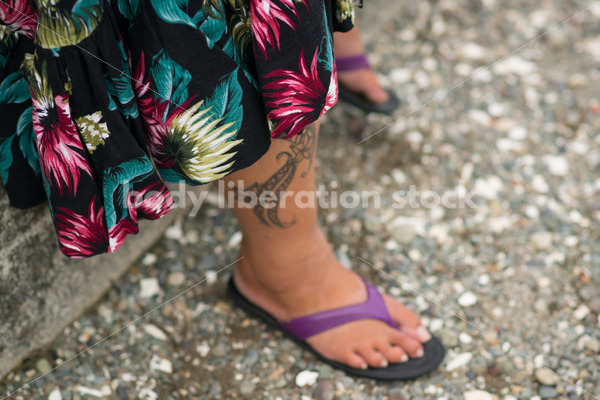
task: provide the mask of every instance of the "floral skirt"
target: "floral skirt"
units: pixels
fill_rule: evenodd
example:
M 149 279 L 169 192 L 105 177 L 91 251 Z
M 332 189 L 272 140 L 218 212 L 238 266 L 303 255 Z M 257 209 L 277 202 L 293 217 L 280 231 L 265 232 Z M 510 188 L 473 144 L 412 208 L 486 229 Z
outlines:
M 0 176 L 13 207 L 28 208 L 48 199 L 61 250 L 70 257 L 85 257 L 116 250 L 128 234 L 138 233 L 138 219 L 158 219 L 174 206 L 165 182 L 184 182 L 194 185 L 207 183 L 254 164 L 269 148 L 271 137 L 288 139 L 301 132 L 337 101 L 336 73 L 332 49 L 332 31 L 352 28 L 354 10 L 349 0 L 39 0 L 8 0 L 0 2 Z

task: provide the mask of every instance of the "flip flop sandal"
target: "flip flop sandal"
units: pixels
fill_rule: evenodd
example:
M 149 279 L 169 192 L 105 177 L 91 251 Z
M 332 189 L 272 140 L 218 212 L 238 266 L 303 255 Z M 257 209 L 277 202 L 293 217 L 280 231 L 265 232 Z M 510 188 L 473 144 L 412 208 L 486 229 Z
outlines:
M 385 90 L 388 95 L 388 100 L 383 103 L 375 103 L 365 97 L 362 93 L 351 90 L 338 81 L 339 97 L 345 101 L 368 112 L 375 112 L 389 114 L 399 108 L 401 102 L 396 95 L 389 90 Z M 352 71 L 364 68 L 371 68 L 365 54 L 354 55 L 356 56 L 335 57 L 337 72 L 343 72 Z
M 274 317 L 245 298 L 236 287 L 231 277 L 228 283 L 228 290 L 236 305 L 251 315 L 260 319 L 268 325 L 280 331 L 303 348 L 311 352 L 321 361 L 354 376 L 382 380 L 405 380 L 412 379 L 425 374 L 435 369 L 443 360 L 445 353 L 445 349 L 441 342 L 434 336 L 427 342 L 423 344 L 424 356 L 420 358 L 411 358 L 407 362 L 391 364 L 384 368 L 377 368 L 357 369 L 327 358 L 323 356 L 307 343 L 306 339 L 316 334 L 353 321 L 364 319 L 378 319 L 397 329 L 400 329 L 389 314 L 383 298 L 377 289 L 363 279 L 367 288 L 368 298 L 364 303 L 335 309 L 297 318 L 286 322 L 279 322 Z

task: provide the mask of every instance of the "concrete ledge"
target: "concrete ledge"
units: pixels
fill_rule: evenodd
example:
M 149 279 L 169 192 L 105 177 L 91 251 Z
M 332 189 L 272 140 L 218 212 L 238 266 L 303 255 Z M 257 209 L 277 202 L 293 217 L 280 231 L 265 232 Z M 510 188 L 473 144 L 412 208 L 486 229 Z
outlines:
M 47 204 L 26 211 L 10 208 L 4 191 L 0 186 L 0 322 L 0 379 L 16 366 L 33 351 L 47 346 L 68 325 L 89 307 L 94 304 L 127 269 L 132 262 L 150 248 L 179 213 L 174 210 L 158 221 L 142 221 L 139 235 L 129 237 L 116 253 L 97 256 L 87 259 L 69 259 L 60 252 Z

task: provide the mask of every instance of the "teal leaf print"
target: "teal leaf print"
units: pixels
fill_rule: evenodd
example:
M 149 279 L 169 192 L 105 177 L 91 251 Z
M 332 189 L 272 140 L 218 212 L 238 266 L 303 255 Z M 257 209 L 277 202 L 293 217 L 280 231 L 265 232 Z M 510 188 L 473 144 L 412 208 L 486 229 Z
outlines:
M 139 7 L 139 0 L 118 0 L 118 6 L 119 10 L 124 17 L 131 21 L 137 13 L 137 11 Z
M 12 153 L 12 143 L 15 135 L 0 139 L 0 176 L 5 185 L 8 180 L 9 176 L 9 169 L 12 164 L 13 160 Z
M 151 68 L 151 73 L 160 98 L 171 101 L 175 106 L 183 104 L 188 98 L 188 92 L 187 87 L 191 79 L 191 74 L 168 56 L 165 50 L 161 50 L 153 59 L 153 64 Z M 168 107 L 163 116 L 163 123 L 165 123 L 168 115 Z
M 333 39 L 330 31 L 327 26 L 327 22 L 328 21 L 324 20 L 324 26 L 323 31 L 326 33 L 322 40 L 321 44 L 321 48 L 318 60 L 325 65 L 327 71 L 332 72 L 333 68 L 334 59 L 332 47 Z
M 208 47 L 213 48 L 214 44 L 221 40 L 222 36 L 226 34 L 228 29 L 225 19 L 207 18 L 202 21 L 199 25 L 199 30 L 205 35 Z M 233 44 L 230 37 L 224 47 L 221 49 L 231 57 L 233 53 Z M 194 18 L 194 20 L 197 20 L 198 14 L 203 11 L 199 11 Z
M 18 120 L 16 133 L 19 137 L 19 146 L 25 158 L 30 166 L 36 174 L 41 174 L 41 168 L 40 161 L 36 144 L 36 138 L 32 118 L 32 107 L 29 107 L 23 111 Z
M 153 166 L 147 157 L 141 157 L 125 161 L 116 167 L 107 169 L 104 174 L 104 184 L 103 191 L 104 197 L 105 215 L 108 229 L 112 228 L 116 223 L 116 202 L 126 215 L 128 209 L 126 195 L 128 195 L 131 184 L 144 178 L 152 172 Z
M 166 22 L 178 24 L 185 24 L 190 26 L 196 28 L 196 25 L 190 16 L 181 9 L 188 6 L 188 0 L 151 0 L 152 5 L 159 17 Z
M 242 96 L 242 89 L 237 78 L 239 68 L 235 68 L 237 69 L 221 80 L 210 97 L 206 99 L 205 107 L 210 108 L 212 113 L 214 113 L 214 119 L 222 119 L 224 123 L 231 123 L 236 132 L 240 129 L 243 117 Z
M 137 104 L 134 100 L 134 94 L 130 76 L 124 72 L 128 71 L 127 56 L 122 43 L 118 41 L 118 44 L 121 55 L 122 66 L 121 73 L 117 79 L 106 73 L 105 76 L 105 82 L 109 96 L 109 110 L 113 110 L 118 109 L 124 116 L 134 118 L 138 117 L 138 109 Z M 115 103 L 114 98 L 118 100 L 119 106 Z
M 13 72 L 5 77 L 0 86 L 0 103 L 21 103 L 29 99 L 31 95 L 28 83 L 26 81 L 18 72 Z

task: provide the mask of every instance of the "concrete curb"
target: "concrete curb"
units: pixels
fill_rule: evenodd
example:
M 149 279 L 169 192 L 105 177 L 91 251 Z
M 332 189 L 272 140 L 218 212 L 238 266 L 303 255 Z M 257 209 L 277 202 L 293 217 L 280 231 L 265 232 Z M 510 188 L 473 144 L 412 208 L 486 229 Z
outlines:
M 26 211 L 9 208 L 5 193 L 0 189 L 0 322 L 0 379 L 34 351 L 45 347 L 89 307 L 95 303 L 128 268 L 131 263 L 151 247 L 162 235 L 164 231 L 182 211 L 172 211 L 159 221 L 142 221 L 139 235 L 130 236 L 116 253 L 97 256 L 87 259 L 69 259 L 60 252 L 47 204 Z

